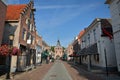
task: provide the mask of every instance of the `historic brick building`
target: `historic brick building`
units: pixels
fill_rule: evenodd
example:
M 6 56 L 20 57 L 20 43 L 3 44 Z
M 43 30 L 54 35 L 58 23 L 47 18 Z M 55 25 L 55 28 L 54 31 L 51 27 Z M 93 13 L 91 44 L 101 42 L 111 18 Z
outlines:
M 6 12 L 7 6 L 4 4 L 5 3 L 0 0 L 0 44 L 1 46 L 3 34 L 5 21 Z
M 4 3 L 5 2 L 3 2 L 0 0 L 0 45 L 1 47 L 3 36 L 3 34 L 5 22 L 6 11 L 7 7 Z M 6 62 L 5 64 L 6 60 L 6 57 L 5 56 L 1 56 L 0 54 L 0 74 L 6 71 L 4 69 Z
M 62 57 L 63 55 L 63 47 L 61 45 L 59 40 L 58 39 L 57 44 L 54 49 L 55 53 L 55 57 L 54 55 L 55 59 L 58 59 Z
M 35 52 L 36 36 L 36 28 L 35 23 L 34 12 L 35 10 L 33 5 L 35 4 L 31 1 L 27 4 L 18 4 L 8 5 L 7 9 L 6 20 L 5 24 L 4 33 L 3 43 L 8 43 L 9 45 L 9 40 L 8 36 L 11 34 L 13 34 L 14 35 L 13 46 L 15 46 L 21 50 L 21 56 L 19 56 L 16 60 L 18 64 L 17 66 L 17 70 L 24 70 L 28 67 L 33 66 L 35 63 L 35 54 L 36 50 Z

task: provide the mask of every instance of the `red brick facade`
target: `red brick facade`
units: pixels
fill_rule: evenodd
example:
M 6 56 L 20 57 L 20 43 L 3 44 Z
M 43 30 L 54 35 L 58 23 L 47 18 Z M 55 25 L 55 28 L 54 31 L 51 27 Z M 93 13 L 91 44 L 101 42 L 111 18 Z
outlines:
M 3 33 L 4 29 L 5 19 L 7 6 L 0 0 L 0 45 L 2 42 Z
M 22 59 L 19 59 L 14 59 L 15 62 L 17 60 L 18 64 L 17 67 L 18 71 L 24 71 L 27 65 L 28 66 L 35 65 L 35 59 L 36 55 L 35 57 L 36 49 L 35 50 L 36 42 L 36 30 L 35 21 L 34 14 L 35 8 L 34 10 L 34 5 L 33 1 L 31 1 L 27 4 L 18 4 L 8 5 L 7 9 L 6 20 L 5 27 L 4 38 L 3 43 L 9 43 L 9 38 L 8 38 L 10 34 L 13 34 L 14 35 L 13 46 L 14 46 L 18 47 L 21 51 L 21 55 L 18 57 Z M 10 63 L 13 64 L 15 63 Z

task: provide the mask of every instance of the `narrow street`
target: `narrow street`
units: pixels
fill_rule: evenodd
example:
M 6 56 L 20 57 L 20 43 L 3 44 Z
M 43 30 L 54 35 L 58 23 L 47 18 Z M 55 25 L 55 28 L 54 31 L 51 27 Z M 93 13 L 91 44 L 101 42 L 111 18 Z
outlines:
M 78 70 L 77 70 L 71 65 L 66 62 L 60 61 L 61 60 L 57 60 L 53 63 L 45 64 L 45 63 L 37 67 L 37 68 L 30 71 L 20 73 L 16 74 L 12 80 L 102 80 L 99 78 L 99 79 L 96 77 L 95 77 L 96 79 L 89 79 L 86 77 L 85 77 L 86 75 L 82 75 L 86 73 L 83 71 L 81 75 L 79 74 Z M 91 77 L 92 78 L 91 76 L 91 74 L 89 78 Z M 86 74 L 88 75 L 90 74 Z
M 50 62 L 49 64 L 44 63 L 38 66 L 34 69 L 28 71 L 22 72 L 17 72 L 16 75 L 15 73 L 11 79 L 12 80 L 120 80 L 120 77 L 114 76 L 116 75 L 110 75 L 110 73 L 108 78 L 106 75 L 97 74 L 92 72 L 88 72 L 88 71 L 82 68 L 82 66 L 76 65 L 75 66 L 72 62 L 60 61 L 62 60 L 57 60 L 53 63 L 54 62 Z M 0 80 L 6 80 L 4 75 L 4 78 L 0 78 Z

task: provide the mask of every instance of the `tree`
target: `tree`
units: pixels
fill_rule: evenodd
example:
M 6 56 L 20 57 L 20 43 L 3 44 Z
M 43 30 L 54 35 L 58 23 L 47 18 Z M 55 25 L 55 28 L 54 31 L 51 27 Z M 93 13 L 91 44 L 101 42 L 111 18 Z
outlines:
M 63 47 L 63 50 L 65 50 L 65 47 Z
M 55 46 L 51 46 L 51 49 L 49 49 L 53 52 L 56 52 L 54 50 Z

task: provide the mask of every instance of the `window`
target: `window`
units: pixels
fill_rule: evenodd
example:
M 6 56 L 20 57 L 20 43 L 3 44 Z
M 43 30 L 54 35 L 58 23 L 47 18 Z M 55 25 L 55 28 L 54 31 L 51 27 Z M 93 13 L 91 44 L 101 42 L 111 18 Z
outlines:
M 31 10 L 30 15 L 30 19 L 32 19 L 32 15 L 33 15 Z
M 89 44 L 88 47 L 90 44 L 90 34 L 88 34 L 88 40 Z
M 27 39 L 30 39 L 31 41 L 31 37 L 30 33 L 27 33 Z
M 35 43 L 35 39 L 36 38 L 32 37 L 32 42 L 33 46 Z
M 26 40 L 26 35 L 27 33 L 25 29 L 23 29 L 22 35 L 22 39 L 25 40 Z
M 31 23 L 30 25 L 30 31 L 32 31 L 32 27 L 33 27 Z
M 32 28 L 32 31 L 35 31 L 34 25 Z
M 94 55 L 94 58 L 95 62 L 99 63 L 99 55 Z
M 27 18 L 25 23 L 28 24 L 28 20 Z
M 93 33 L 94 40 L 96 43 L 96 30 L 94 28 Z
M 26 21 L 27 26 L 28 24 L 28 29 L 30 29 L 30 19 L 27 18 Z

